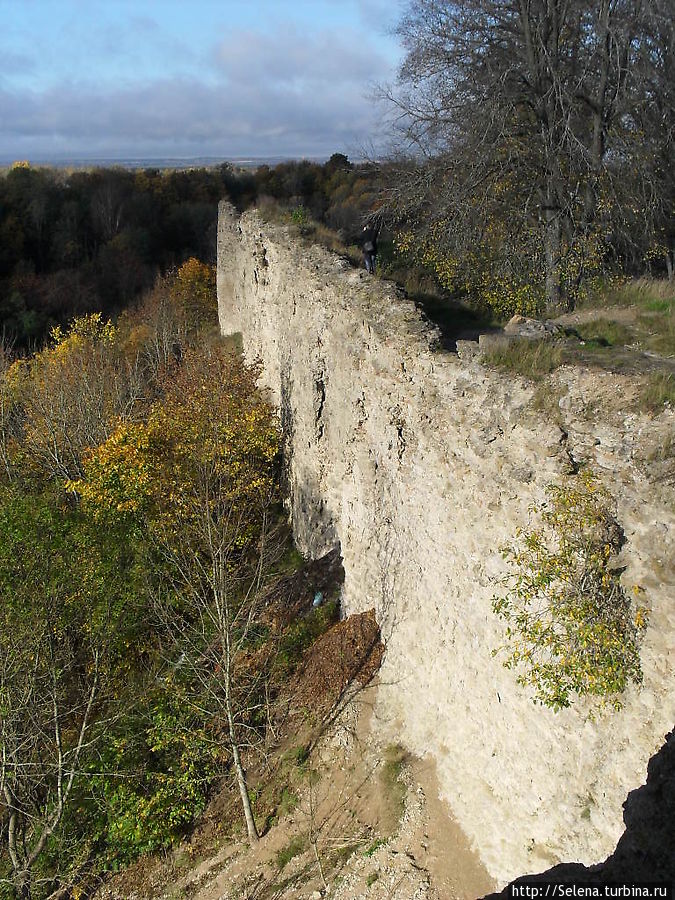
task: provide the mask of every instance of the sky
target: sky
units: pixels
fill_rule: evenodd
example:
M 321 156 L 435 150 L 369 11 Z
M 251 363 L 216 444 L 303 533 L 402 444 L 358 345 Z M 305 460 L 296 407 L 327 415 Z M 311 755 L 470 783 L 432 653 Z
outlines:
M 377 150 L 382 141 L 382 110 L 372 98 L 373 86 L 393 81 L 402 53 L 390 29 L 401 13 L 401 0 L 99 0 L 0 0 L 0 160 L 54 160 L 71 158 L 262 157 L 326 157 L 337 151 L 355 158 Z

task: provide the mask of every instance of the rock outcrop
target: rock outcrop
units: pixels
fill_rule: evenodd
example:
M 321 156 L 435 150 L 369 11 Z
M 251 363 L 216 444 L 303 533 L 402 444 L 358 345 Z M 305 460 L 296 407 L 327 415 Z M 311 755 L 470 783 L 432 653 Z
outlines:
M 655 418 L 627 411 L 628 381 L 621 376 L 563 368 L 542 388 L 483 367 L 476 349 L 462 345 L 461 357 L 437 352 L 438 336 L 413 305 L 387 284 L 354 269 L 328 252 L 296 242 L 284 227 L 264 225 L 254 212 L 239 219 L 229 205 L 220 205 L 218 261 L 219 315 L 223 333 L 242 332 L 246 357 L 263 361 L 263 379 L 279 409 L 285 437 L 293 525 L 300 550 L 317 558 L 340 543 L 345 572 L 343 603 L 347 615 L 375 608 L 386 646 L 378 696 L 379 727 L 387 728 L 414 753 L 434 755 L 444 798 L 498 883 L 566 861 L 597 863 L 612 852 L 623 831 L 622 802 L 644 779 L 649 759 L 662 745 L 675 720 L 674 486 L 667 446 L 672 437 L 674 414 L 667 410 Z M 557 714 L 535 704 L 491 651 L 503 642 L 503 631 L 490 606 L 504 563 L 498 549 L 527 524 L 531 504 L 542 501 L 547 483 L 563 480 L 585 463 L 591 465 L 617 500 L 619 517 L 627 539 L 620 560 L 626 585 L 641 584 L 651 612 L 642 647 L 643 687 L 629 689 L 623 711 L 596 713 L 583 701 Z

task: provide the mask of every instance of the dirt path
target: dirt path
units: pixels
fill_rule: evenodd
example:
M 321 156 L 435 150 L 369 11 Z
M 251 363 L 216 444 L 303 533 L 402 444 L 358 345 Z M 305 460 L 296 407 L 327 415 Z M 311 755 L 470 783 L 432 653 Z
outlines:
M 382 746 L 370 729 L 370 713 L 374 700 L 375 686 L 358 693 L 313 752 L 296 808 L 272 827 L 253 850 L 242 843 L 224 848 L 163 890 L 161 896 L 169 900 L 318 900 L 326 895 L 337 900 L 473 900 L 495 888 L 464 835 L 439 799 L 434 762 L 407 757 L 400 747 Z

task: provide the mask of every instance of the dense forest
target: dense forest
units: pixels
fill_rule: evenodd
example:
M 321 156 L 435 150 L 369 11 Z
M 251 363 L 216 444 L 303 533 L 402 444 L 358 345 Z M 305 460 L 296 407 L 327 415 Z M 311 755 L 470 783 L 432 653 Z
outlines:
M 264 165 L 254 171 L 234 170 L 228 165 L 179 171 L 104 169 L 72 172 L 33 167 L 26 163 L 15 163 L 0 179 L 0 320 L 5 337 L 23 347 L 39 345 L 53 325 L 66 323 L 71 316 L 89 313 L 117 314 L 151 288 L 158 274 L 164 274 L 193 257 L 212 264 L 215 258 L 217 201 L 227 197 L 240 208 L 272 201 L 299 208 L 343 233 L 350 242 L 357 236 L 360 219 L 372 207 L 374 170 L 369 166 L 353 167 L 345 156 L 336 153 L 324 166 L 307 162 L 281 164 L 272 169 Z

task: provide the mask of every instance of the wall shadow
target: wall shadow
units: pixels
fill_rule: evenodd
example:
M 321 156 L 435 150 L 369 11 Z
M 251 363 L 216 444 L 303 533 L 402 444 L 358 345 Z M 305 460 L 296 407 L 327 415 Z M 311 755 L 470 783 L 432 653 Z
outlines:
M 588 867 L 580 863 L 563 863 L 541 873 L 516 879 L 501 892 L 487 895 L 483 900 L 512 897 L 510 890 L 513 886 L 546 882 L 585 884 L 616 882 L 661 882 L 675 887 L 675 728 L 666 736 L 663 747 L 649 760 L 646 783 L 629 793 L 624 804 L 624 821 L 626 828 L 613 853 L 602 863 Z
M 501 332 L 501 328 L 488 318 L 457 300 L 421 293 L 408 293 L 408 297 L 440 331 L 441 345 L 444 350 L 451 352 L 456 352 L 456 340 L 477 340 L 480 334 Z

